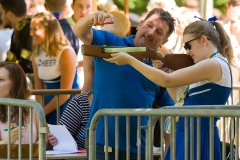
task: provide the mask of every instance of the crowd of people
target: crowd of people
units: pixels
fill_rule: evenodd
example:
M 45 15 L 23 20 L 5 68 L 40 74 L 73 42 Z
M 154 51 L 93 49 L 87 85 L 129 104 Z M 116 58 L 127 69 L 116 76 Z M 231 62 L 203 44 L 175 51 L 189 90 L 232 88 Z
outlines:
M 47 124 L 65 125 L 77 143 L 79 149 L 85 148 L 85 129 L 89 127 L 92 118 L 97 111 L 104 108 L 152 108 L 154 103 L 159 108 L 164 106 L 205 105 L 224 105 L 228 100 L 233 84 L 239 84 L 240 52 L 239 48 L 240 44 L 238 24 L 240 24 L 240 0 L 227 0 L 226 16 L 203 20 L 200 15 L 198 1 L 184 0 L 184 7 L 177 6 L 174 0 L 167 1 L 161 0 L 150 0 L 146 7 L 147 11 L 137 18 L 136 33 L 131 34 L 132 19 L 127 17 L 112 1 L 108 0 L 104 5 L 99 3 L 99 11 L 93 13 L 92 0 L 74 0 L 70 3 L 66 0 L 0 0 L 1 25 L 0 30 L 8 31 L 4 43 L 10 41 L 4 45 L 0 45 L 0 97 L 23 99 L 29 99 L 30 89 L 27 79 L 31 81 L 32 89 L 81 89 L 81 93 L 73 97 L 69 95 L 61 95 L 59 100 L 60 112 L 60 119 L 58 123 L 56 110 L 57 96 L 46 96 L 42 105 L 46 116 Z M 104 58 L 83 56 L 80 49 L 83 44 L 88 45 L 132 47 L 150 47 L 164 55 L 171 53 L 178 54 L 188 54 L 193 60 L 195 65 L 172 72 L 167 68 L 163 67 L 163 63 L 158 60 L 153 60 L 141 62 L 124 52 L 111 54 L 112 58 Z M 209 143 L 204 143 L 209 141 L 209 118 L 201 118 L 201 159 L 209 159 Z M 97 160 L 105 159 L 104 119 L 102 117 L 98 123 L 96 134 L 96 150 Z M 184 118 L 180 117 L 177 124 L 176 137 L 176 159 L 184 159 Z M 137 117 L 130 117 L 130 159 L 137 159 Z M 126 155 L 126 117 L 119 117 L 119 159 L 124 159 Z M 113 151 L 109 153 L 109 159 L 115 159 L 115 117 L 108 117 L 108 146 Z M 1 129 L 7 127 L 7 106 L 0 106 L 0 144 L 6 144 L 8 134 Z M 222 159 L 220 140 L 217 123 L 219 119 L 214 118 L 214 160 Z M 23 109 L 23 121 L 26 128 L 22 129 L 23 142 L 28 144 L 29 116 L 29 109 Z M 141 159 L 145 159 L 145 141 L 146 129 L 141 131 Z M 18 125 L 18 108 L 12 107 L 12 113 L 11 122 L 13 127 Z M 170 159 L 170 151 L 169 147 L 170 137 L 166 132 L 164 136 L 165 142 L 166 160 Z M 34 112 L 34 123 L 33 142 L 38 143 L 38 121 Z M 19 132 L 18 128 L 11 131 L 12 143 L 17 143 Z M 58 141 L 54 135 L 50 133 L 47 136 L 49 143 L 53 146 L 57 145 Z M 146 126 L 148 122 L 148 117 L 141 117 L 141 126 Z M 235 92 L 234 104 L 240 103 Z M 41 103 L 41 98 L 36 96 L 36 101 Z M 112 24 L 103 25 L 107 21 L 112 21 Z M 194 145 L 196 145 L 196 134 L 194 134 Z M 180 88 L 185 88 L 179 93 Z M 193 150 L 196 154 L 196 146 Z M 93 25 L 102 26 L 97 28 Z M 188 75 L 192 75 L 190 79 Z

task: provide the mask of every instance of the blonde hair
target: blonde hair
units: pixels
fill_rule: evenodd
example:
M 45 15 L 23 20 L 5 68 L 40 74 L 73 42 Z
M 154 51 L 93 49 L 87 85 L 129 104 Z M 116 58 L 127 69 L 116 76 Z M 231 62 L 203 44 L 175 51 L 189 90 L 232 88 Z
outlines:
M 127 35 L 129 33 L 130 27 L 130 22 L 126 15 L 123 12 L 119 11 L 112 11 L 108 12 L 108 14 L 112 14 L 114 18 L 114 24 L 109 24 L 105 25 L 100 29 L 105 30 L 107 30 L 105 31 L 111 32 L 117 35 L 122 37 Z
M 45 40 L 42 46 L 40 45 L 33 45 L 33 56 L 37 56 L 39 53 L 41 47 L 43 46 L 46 53 L 46 56 L 56 56 L 57 51 L 62 49 L 65 45 L 66 46 L 70 45 L 70 43 L 66 36 L 65 36 L 61 27 L 58 21 L 51 12 L 42 12 L 41 13 L 37 13 L 37 14 L 33 16 L 32 21 L 38 19 L 41 24 L 45 30 L 46 34 Z
M 204 20 L 200 21 L 196 21 L 192 23 L 186 27 L 183 33 L 183 35 L 188 34 L 190 34 L 194 36 L 195 37 L 200 37 L 203 35 L 210 39 L 211 42 L 215 45 L 222 55 L 228 59 L 229 64 L 234 66 L 234 57 L 233 50 L 230 39 L 228 35 L 220 23 L 216 22 L 211 22 Z

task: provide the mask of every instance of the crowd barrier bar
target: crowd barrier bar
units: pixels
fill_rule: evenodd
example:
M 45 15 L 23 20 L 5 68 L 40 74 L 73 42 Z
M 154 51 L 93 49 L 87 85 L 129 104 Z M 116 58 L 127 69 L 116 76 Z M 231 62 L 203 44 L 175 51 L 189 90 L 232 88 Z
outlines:
M 206 115 L 203 117 L 211 117 L 210 120 L 210 138 L 213 139 L 213 117 L 224 117 L 224 119 L 229 118 L 230 118 L 231 123 L 229 125 L 229 131 L 230 155 L 232 155 L 234 155 L 233 151 L 235 147 L 236 151 L 235 156 L 238 157 L 239 157 L 239 115 L 237 116 L 233 115 L 229 115 L 227 114 L 224 116 L 217 114 L 215 115 L 217 116 L 208 116 L 208 114 L 206 111 Z M 231 110 L 231 112 L 235 112 L 240 109 L 240 106 L 238 105 L 232 105 L 212 106 L 204 106 L 198 105 L 200 106 L 188 106 L 180 107 L 177 109 L 186 110 L 191 110 L 195 112 L 197 108 L 198 109 L 209 109 L 213 111 L 213 112 L 217 110 L 219 112 L 226 112 L 226 110 Z M 226 138 L 225 132 L 223 132 L 222 137 L 222 146 L 223 144 L 222 151 L 222 157 L 226 157 L 226 145 L 225 136 Z M 212 153 L 213 153 L 213 150 L 214 146 L 213 145 L 213 141 L 210 141 L 211 154 Z M 166 107 L 161 108 L 163 109 L 173 109 L 175 110 L 174 106 L 170 106 Z M 224 131 L 226 126 L 225 121 L 225 120 L 223 120 L 223 122 L 221 125 Z M 201 117 L 197 116 L 197 123 L 198 123 L 197 127 L 199 127 L 200 122 L 200 118 Z M 201 136 L 200 135 L 200 128 L 198 128 L 197 131 L 197 137 Z M 199 143 L 198 149 L 200 149 L 200 144 L 200 139 L 198 139 L 198 145 Z M 185 128 L 187 123 L 187 118 L 185 116 Z M 214 159 L 213 154 L 212 154 L 211 155 L 211 159 Z M 235 158 L 232 156 L 230 158 L 230 160 L 232 160 Z M 189 133 L 192 135 L 193 135 L 193 130 Z M 190 119 L 191 122 L 193 126 L 193 120 Z M 200 155 L 198 155 L 198 156 L 200 160 Z M 185 131 L 185 133 L 187 129 L 186 127 Z M 186 137 L 188 135 L 185 135 L 185 139 Z M 200 150 L 199 151 L 198 153 L 200 153 Z M 235 121 L 235 126 L 234 124 Z
M 33 89 L 35 90 L 31 90 L 31 95 L 34 95 L 41 96 L 41 102 L 42 106 L 44 106 L 43 103 L 44 105 L 44 100 L 45 96 L 50 95 L 57 96 L 56 108 L 57 114 L 57 122 L 59 122 L 60 118 L 59 102 L 60 98 L 59 97 L 60 95 L 64 95 L 69 94 L 75 96 L 73 95 L 79 94 L 81 93 L 81 89 L 43 89 L 37 90 Z
M 232 88 L 234 90 L 240 90 L 240 85 L 238 84 L 234 84 Z
M 46 135 L 44 134 L 48 133 L 48 128 L 46 125 L 45 115 L 41 105 L 38 103 L 33 101 L 27 100 L 23 100 L 8 98 L 0 98 L 0 105 L 3 105 L 8 106 L 8 128 L 11 128 L 11 106 L 18 106 L 19 108 L 19 137 L 22 137 L 21 136 L 21 132 L 20 131 L 22 127 L 22 107 L 25 107 L 30 108 L 29 117 L 30 115 L 30 131 L 29 129 L 30 135 L 29 133 L 30 136 L 29 159 L 33 160 L 32 159 L 33 152 L 32 137 L 32 133 L 33 131 L 32 126 L 33 110 L 31 109 L 35 109 L 36 110 L 39 122 L 39 155 L 38 159 L 41 160 L 45 160 L 46 158 Z M 22 155 L 22 145 L 21 147 L 22 142 L 21 138 L 19 140 L 18 149 L 18 158 L 21 159 Z M 10 151 L 11 145 L 8 145 L 7 148 L 8 148 L 7 159 L 10 160 L 11 158 L 11 149 Z M 10 144 L 11 140 L 11 133 L 9 130 L 8 135 L 8 144 Z
M 141 116 L 149 116 L 149 122 L 147 127 L 146 148 L 147 151 L 146 158 L 148 160 L 152 159 L 153 146 L 152 143 L 152 128 L 154 121 L 154 117 L 161 117 L 172 116 L 171 127 L 171 159 L 174 160 L 176 155 L 176 136 L 174 131 L 176 126 L 175 117 L 180 116 L 185 117 L 185 133 L 188 129 L 186 124 L 189 116 L 190 118 L 190 146 L 186 145 L 190 150 L 190 159 L 192 160 L 194 156 L 193 151 L 193 145 L 194 147 L 193 138 L 193 124 L 193 117 L 197 117 L 197 138 L 200 137 L 200 117 L 209 117 L 210 119 L 210 155 L 210 159 L 214 159 L 213 151 L 214 149 L 213 142 L 214 136 L 213 131 L 214 121 L 214 117 L 227 117 L 238 118 L 240 114 L 240 106 L 236 105 L 232 105 L 228 106 L 227 105 L 221 106 L 215 106 L 196 106 L 174 107 L 171 106 L 158 109 L 103 109 L 98 111 L 93 117 L 90 125 L 89 132 L 89 154 L 89 159 L 94 160 L 96 155 L 96 128 L 98 120 L 103 116 L 105 117 L 110 116 L 124 116 L 128 117 L 127 119 L 126 128 L 127 128 L 126 132 L 127 137 L 126 141 L 127 147 L 127 155 L 126 159 L 129 160 L 130 158 L 130 154 L 129 145 L 130 141 L 128 137 L 130 124 L 129 126 L 128 120 L 130 116 L 137 116 L 139 120 Z M 201 160 L 200 159 L 201 155 L 200 146 L 200 139 L 198 138 L 197 141 L 197 159 Z M 238 151 L 239 145 L 238 146 L 239 140 L 238 133 L 239 127 L 236 123 L 236 133 L 237 137 L 236 150 L 236 155 L 239 155 Z M 223 151 L 222 159 L 225 159 L 226 154 L 225 142 L 223 141 L 222 153 Z M 138 159 L 140 159 L 140 151 L 139 139 L 137 140 L 138 154 Z M 118 139 L 116 138 L 115 146 L 115 150 L 118 150 Z M 188 149 L 185 149 L 185 159 L 188 159 Z M 188 143 L 188 136 L 189 135 L 185 134 L 185 145 Z M 231 155 L 233 155 L 233 145 L 231 142 Z M 105 142 L 106 148 L 108 148 L 108 144 L 105 138 Z M 105 158 L 107 159 L 108 152 L 105 152 Z M 106 121 L 105 123 L 105 128 L 109 127 L 108 126 Z M 143 127 L 146 127 L 141 125 L 137 132 Z M 138 120 L 137 125 L 139 126 L 140 122 Z M 161 121 L 161 126 L 163 126 L 163 121 Z M 161 132 L 161 137 L 163 134 L 163 129 Z M 234 128 L 230 125 L 230 129 Z M 105 137 L 109 137 L 106 133 Z M 229 136 L 233 139 L 232 135 Z M 115 158 L 118 159 L 117 155 Z M 161 148 L 163 145 L 161 143 Z M 233 156 L 230 157 L 233 159 Z M 163 141 L 160 142 L 163 143 Z

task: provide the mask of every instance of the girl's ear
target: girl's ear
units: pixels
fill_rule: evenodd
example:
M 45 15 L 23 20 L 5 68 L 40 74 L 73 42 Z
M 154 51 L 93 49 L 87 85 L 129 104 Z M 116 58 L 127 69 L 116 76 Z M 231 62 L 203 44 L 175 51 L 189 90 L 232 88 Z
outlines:
M 201 40 L 205 46 L 206 42 L 207 44 L 208 38 L 207 37 L 203 35 L 201 38 Z

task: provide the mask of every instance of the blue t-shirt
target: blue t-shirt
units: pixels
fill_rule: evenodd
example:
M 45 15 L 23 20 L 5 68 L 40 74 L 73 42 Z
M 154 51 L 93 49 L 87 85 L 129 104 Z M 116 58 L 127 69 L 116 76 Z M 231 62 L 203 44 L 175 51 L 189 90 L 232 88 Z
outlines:
M 94 65 L 93 99 L 90 111 L 90 120 L 87 126 L 88 128 L 94 114 L 99 110 L 105 108 L 151 108 L 155 98 L 158 106 L 166 106 L 173 105 L 173 102 L 166 90 L 167 89 L 161 87 L 149 80 L 144 76 L 129 65 L 119 66 L 115 64 L 107 62 L 101 58 L 93 57 Z M 111 33 L 105 31 L 95 30 L 93 28 L 93 36 L 92 45 L 122 46 L 134 47 L 133 40 L 134 36 L 130 36 L 126 38 L 119 37 Z M 137 140 L 137 117 L 130 117 L 130 152 L 137 152 L 136 140 Z M 119 117 L 119 150 L 126 151 L 126 117 Z M 108 138 L 109 146 L 115 147 L 115 117 L 108 117 Z M 101 118 L 98 123 L 96 139 L 96 142 L 104 145 L 104 120 L 105 119 Z M 141 148 L 142 154 L 145 154 L 145 139 L 146 131 L 142 129 L 141 139 L 142 143 Z M 141 126 L 146 126 L 148 121 L 148 117 L 141 117 Z

